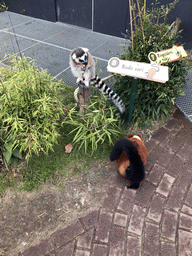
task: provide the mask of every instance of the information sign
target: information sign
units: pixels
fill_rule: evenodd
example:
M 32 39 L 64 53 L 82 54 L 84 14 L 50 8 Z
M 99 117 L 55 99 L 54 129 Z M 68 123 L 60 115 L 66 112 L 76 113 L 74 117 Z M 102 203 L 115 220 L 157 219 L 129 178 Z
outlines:
M 110 72 L 117 73 L 133 77 L 149 80 L 157 82 L 164 83 L 169 80 L 168 79 L 168 67 L 166 66 L 161 66 L 154 62 L 150 64 L 148 63 L 136 62 L 132 61 L 122 60 L 116 57 L 112 57 L 108 62 L 107 70 Z
M 187 56 L 187 54 L 183 47 L 184 46 L 173 46 L 173 48 L 169 49 L 154 53 L 155 52 L 150 52 L 148 56 L 148 57 L 151 62 L 155 62 L 159 64 L 172 62 L 175 61 L 182 59 L 182 58 Z

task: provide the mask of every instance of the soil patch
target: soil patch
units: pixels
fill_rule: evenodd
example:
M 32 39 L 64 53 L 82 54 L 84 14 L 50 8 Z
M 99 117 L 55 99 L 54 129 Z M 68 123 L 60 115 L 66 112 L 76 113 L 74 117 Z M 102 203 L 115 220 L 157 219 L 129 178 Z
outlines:
M 91 211 L 101 206 L 106 195 L 106 191 L 117 173 L 114 163 L 109 162 L 107 159 L 103 164 L 97 161 L 93 163 L 92 167 L 88 171 L 79 173 L 72 177 L 66 179 L 63 184 L 63 188 L 59 188 L 49 183 L 40 188 L 42 189 L 31 192 L 14 192 L 10 190 L 7 190 L 5 196 L 0 199 L 1 210 L 0 219 L 0 256 L 12 256 L 19 252 L 24 250 L 28 247 L 40 240 L 50 235 L 59 228 L 68 224 L 80 217 L 86 215 L 88 211 Z
M 108 157 L 104 162 L 96 161 L 90 164 L 91 168 L 85 171 L 82 171 L 74 176 L 66 178 L 63 182 L 61 188 L 59 188 L 50 182 L 31 192 L 22 191 L 14 191 L 7 189 L 4 195 L 0 200 L 0 256 L 13 256 L 19 252 L 23 251 L 27 248 L 50 235 L 61 227 L 69 224 L 76 219 L 84 216 L 89 212 L 101 207 L 109 186 L 116 178 L 122 186 L 129 185 L 124 180 L 120 179 L 114 162 L 110 162 Z M 136 134 L 141 131 L 145 142 L 150 139 L 152 134 L 162 126 L 162 122 L 160 120 L 159 123 L 150 128 L 143 131 L 139 129 L 134 129 L 134 125 L 130 132 Z M 69 174 L 73 172 L 73 168 L 68 171 Z

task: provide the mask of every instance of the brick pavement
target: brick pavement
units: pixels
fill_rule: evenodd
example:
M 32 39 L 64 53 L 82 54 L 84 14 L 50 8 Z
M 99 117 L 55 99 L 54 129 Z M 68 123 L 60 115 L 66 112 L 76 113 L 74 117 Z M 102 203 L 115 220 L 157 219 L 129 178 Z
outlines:
M 118 177 L 114 181 L 109 188 L 102 206 L 100 209 L 96 209 L 85 216 L 76 220 L 69 225 L 61 228 L 50 236 L 20 253 L 16 256 L 129 256 L 150 255 L 154 256 L 158 255 L 167 256 L 192 256 L 192 124 L 177 110 L 173 117 L 160 129 L 152 136 L 151 140 L 146 143 L 149 154 L 146 169 L 146 178 L 142 183 L 139 190 L 127 190 L 125 186 Z

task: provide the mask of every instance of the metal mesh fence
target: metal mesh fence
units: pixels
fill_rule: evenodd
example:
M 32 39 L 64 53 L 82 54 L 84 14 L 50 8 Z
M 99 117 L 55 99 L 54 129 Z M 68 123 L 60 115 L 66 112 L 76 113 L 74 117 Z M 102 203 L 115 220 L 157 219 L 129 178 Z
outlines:
M 179 97 L 175 101 L 176 106 L 180 109 L 189 120 L 192 121 L 192 68 L 188 73 L 187 77 L 185 78 L 189 79 L 187 81 L 187 88 L 184 88 L 183 91 L 184 95 Z

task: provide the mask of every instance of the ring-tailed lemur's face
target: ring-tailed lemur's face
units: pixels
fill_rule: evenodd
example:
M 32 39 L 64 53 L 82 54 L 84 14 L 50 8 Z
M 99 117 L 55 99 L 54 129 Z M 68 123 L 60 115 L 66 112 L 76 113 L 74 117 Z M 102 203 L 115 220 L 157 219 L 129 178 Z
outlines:
M 71 54 L 72 59 L 75 64 L 75 65 L 80 66 L 82 71 L 85 71 L 88 63 L 88 49 L 86 48 L 76 48 L 76 50 L 75 48 Z

